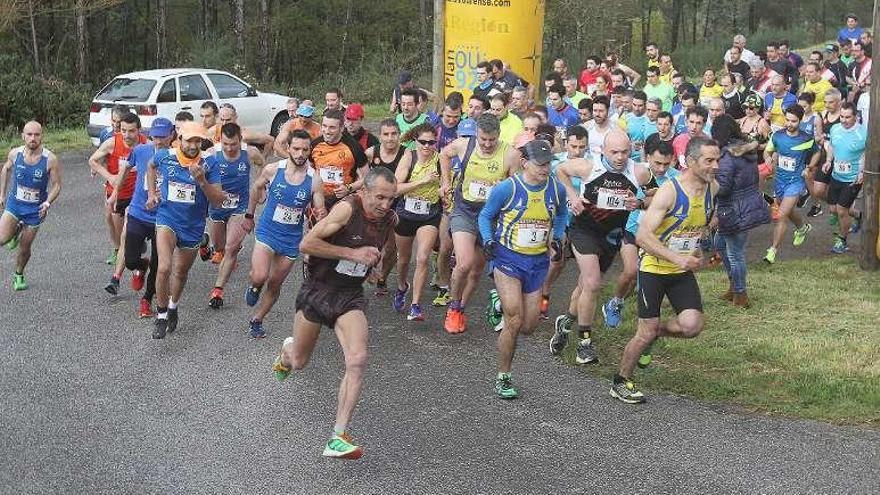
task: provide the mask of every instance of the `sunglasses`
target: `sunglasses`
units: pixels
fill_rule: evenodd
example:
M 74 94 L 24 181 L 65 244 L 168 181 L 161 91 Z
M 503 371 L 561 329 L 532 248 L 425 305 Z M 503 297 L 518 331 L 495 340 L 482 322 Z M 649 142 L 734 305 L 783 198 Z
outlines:
M 436 145 L 437 141 L 438 140 L 427 140 L 417 139 L 416 141 L 420 144 L 427 146 L 432 146 Z

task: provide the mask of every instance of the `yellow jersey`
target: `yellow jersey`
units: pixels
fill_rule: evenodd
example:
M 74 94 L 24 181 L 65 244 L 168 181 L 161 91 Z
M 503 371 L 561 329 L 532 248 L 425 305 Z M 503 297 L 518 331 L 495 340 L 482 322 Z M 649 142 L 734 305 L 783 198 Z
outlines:
M 673 208 L 666 213 L 661 223 L 654 231 L 660 241 L 668 248 L 676 252 L 687 255 L 701 249 L 701 239 L 708 234 L 707 227 L 713 205 L 711 186 L 707 186 L 705 194 L 701 196 L 690 195 L 681 185 L 678 178 L 669 179 L 676 191 L 676 200 Z M 643 251 L 640 263 L 640 271 L 662 275 L 686 272 L 673 262 Z

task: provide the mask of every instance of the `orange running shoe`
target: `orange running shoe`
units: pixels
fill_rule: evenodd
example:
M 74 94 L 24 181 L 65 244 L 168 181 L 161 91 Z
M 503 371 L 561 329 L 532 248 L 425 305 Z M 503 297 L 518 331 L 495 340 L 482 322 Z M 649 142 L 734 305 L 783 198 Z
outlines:
M 131 284 L 132 289 L 136 292 L 140 291 L 144 285 L 144 272 L 140 270 L 135 270 L 132 277 Z
M 223 306 L 223 298 L 224 292 L 222 287 L 216 287 L 211 291 L 210 296 L 209 305 L 211 308 L 218 309 Z
M 151 304 L 149 300 L 142 298 L 140 302 L 138 317 L 142 319 L 152 317 L 153 315 L 151 308 Z
M 224 252 L 220 250 L 215 250 L 210 260 L 212 264 L 220 264 L 222 261 L 224 257 Z
M 444 324 L 444 328 L 448 333 L 453 334 L 462 333 L 465 329 L 465 317 L 463 312 L 457 308 L 448 308 Z

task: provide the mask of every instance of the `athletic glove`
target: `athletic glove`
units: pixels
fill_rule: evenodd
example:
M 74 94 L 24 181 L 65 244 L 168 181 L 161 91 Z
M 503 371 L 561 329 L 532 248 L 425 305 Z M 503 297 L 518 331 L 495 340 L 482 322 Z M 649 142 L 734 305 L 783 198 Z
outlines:
M 488 240 L 483 246 L 483 252 L 486 259 L 490 260 L 494 259 L 496 250 L 498 245 L 498 242 L 494 240 Z
M 563 250 L 562 241 L 555 239 L 551 241 L 550 246 L 552 250 L 552 254 L 551 259 L 552 262 L 560 262 L 563 258 Z

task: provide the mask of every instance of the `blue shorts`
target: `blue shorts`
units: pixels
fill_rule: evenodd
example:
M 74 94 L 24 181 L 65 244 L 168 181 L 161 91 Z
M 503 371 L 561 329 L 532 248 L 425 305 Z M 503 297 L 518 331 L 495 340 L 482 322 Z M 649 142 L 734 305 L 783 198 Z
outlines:
M 210 221 L 216 222 L 220 222 L 227 223 L 231 216 L 236 215 L 243 215 L 246 211 L 246 207 L 233 208 L 235 209 L 210 208 L 208 217 Z
M 39 227 L 43 220 L 39 215 L 39 210 L 32 212 L 23 212 L 17 208 L 12 203 L 8 203 L 5 211 L 14 217 L 19 222 L 29 227 L 34 228 Z
M 156 230 L 165 229 L 170 231 L 176 235 L 176 247 L 183 249 L 196 249 L 200 247 L 203 239 L 204 229 L 196 233 L 195 231 L 188 231 L 156 222 Z
M 774 185 L 775 197 L 781 199 L 785 197 L 800 197 L 806 189 L 806 184 L 803 178 L 799 178 L 790 182 L 776 181 Z
M 264 232 L 257 232 L 255 236 L 256 242 L 262 245 L 271 251 L 273 254 L 280 255 L 292 260 L 296 260 L 299 255 L 298 246 L 298 242 L 283 242 L 276 237 L 270 235 Z
M 503 246 L 499 245 L 496 250 L 494 259 L 492 261 L 492 267 L 521 282 L 523 294 L 529 294 L 541 289 L 549 269 L 550 259 L 548 254 L 532 255 L 525 255 L 517 253 Z

